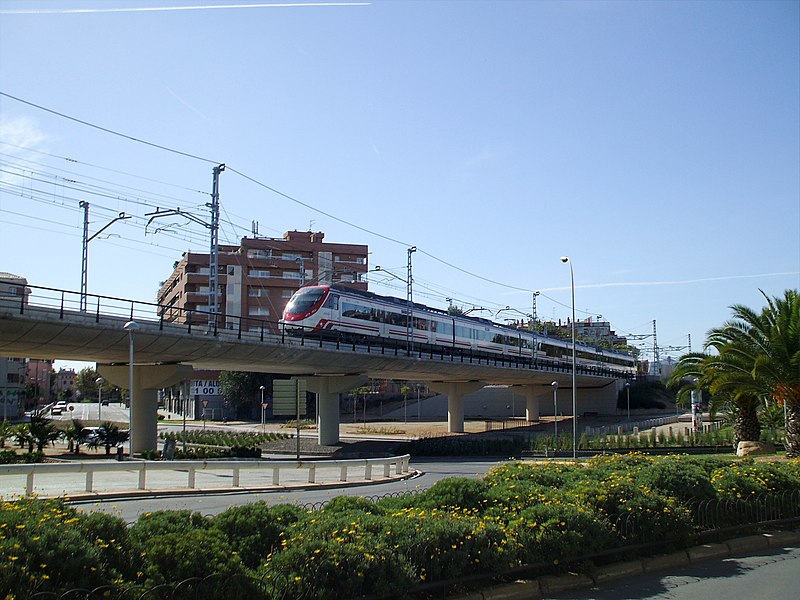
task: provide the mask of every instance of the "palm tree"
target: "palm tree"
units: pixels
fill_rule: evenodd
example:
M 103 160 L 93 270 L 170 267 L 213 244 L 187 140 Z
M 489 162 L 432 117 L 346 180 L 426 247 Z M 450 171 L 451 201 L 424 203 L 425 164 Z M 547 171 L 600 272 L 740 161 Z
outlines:
M 38 415 L 31 415 L 30 422 L 27 426 L 27 442 L 29 446 L 29 452 L 33 452 L 34 444 L 41 453 L 46 445 L 52 444 L 63 436 L 63 432 L 59 430 L 53 422 L 46 418 Z
M 64 431 L 64 435 L 68 441 L 68 448 L 70 452 L 80 453 L 80 444 L 85 442 L 84 425 L 80 420 L 72 419 L 69 427 Z
M 741 305 L 732 305 L 733 317 L 721 326 L 710 331 L 703 353 L 693 353 L 682 357 L 671 379 L 671 383 L 679 383 L 689 376 L 696 377 L 700 386 L 710 391 L 717 403 L 726 405 L 736 416 L 734 441 L 757 440 L 761 436 L 757 410 L 762 403 L 776 402 L 785 407 L 786 417 L 786 446 L 788 456 L 800 456 L 800 330 L 800 302 L 797 291 L 787 290 L 783 298 L 770 299 L 762 292 L 768 305 L 759 313 Z
M 98 439 L 100 444 L 105 446 L 106 450 L 106 455 L 110 455 L 112 446 L 116 446 L 128 440 L 129 438 L 129 432 L 121 430 L 117 425 L 111 422 L 104 422 L 98 431 L 99 436 Z
M 767 298 L 767 306 L 753 325 L 753 332 L 757 334 L 763 348 L 763 352 L 754 363 L 754 376 L 764 382 L 776 404 L 784 408 L 785 418 L 785 438 L 787 455 L 793 457 L 800 456 L 800 295 L 797 290 L 787 290 L 782 298 Z

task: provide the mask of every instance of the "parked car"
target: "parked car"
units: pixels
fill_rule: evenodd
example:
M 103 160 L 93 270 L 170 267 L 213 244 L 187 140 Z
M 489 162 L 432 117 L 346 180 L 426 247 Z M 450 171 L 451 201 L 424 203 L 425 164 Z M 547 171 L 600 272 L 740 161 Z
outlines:
M 86 427 L 81 430 L 82 443 L 90 446 L 94 446 L 98 445 L 101 439 L 101 427 Z

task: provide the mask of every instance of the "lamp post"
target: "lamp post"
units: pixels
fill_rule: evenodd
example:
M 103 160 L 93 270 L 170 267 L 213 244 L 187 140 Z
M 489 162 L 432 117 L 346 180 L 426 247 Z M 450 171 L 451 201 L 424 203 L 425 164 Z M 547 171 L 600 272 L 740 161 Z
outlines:
M 140 329 L 140 325 L 136 322 L 132 320 L 125 323 L 123 329 L 127 331 L 129 335 L 129 439 L 130 455 L 132 458 L 134 451 L 134 333 Z
M 98 422 L 102 421 L 101 420 L 102 394 L 102 386 L 105 381 L 102 377 L 97 377 L 96 382 L 98 385 Z
M 627 397 L 627 420 L 630 421 L 630 383 L 626 381 L 625 385 Z
M 559 386 L 558 381 L 554 381 L 550 384 L 553 390 L 554 414 L 554 432 L 555 441 L 554 443 L 556 451 L 557 449 L 558 422 L 557 403 L 557 390 Z
M 265 386 L 261 384 L 260 388 L 261 395 L 261 418 L 262 432 L 265 432 L 265 405 L 264 400 Z
M 572 263 L 568 256 L 561 256 L 561 262 L 569 264 L 571 284 L 572 316 L 572 325 L 571 329 L 572 339 L 572 392 L 573 414 L 573 459 L 577 459 L 577 419 L 576 386 L 576 337 L 575 314 L 575 294 L 574 277 Z

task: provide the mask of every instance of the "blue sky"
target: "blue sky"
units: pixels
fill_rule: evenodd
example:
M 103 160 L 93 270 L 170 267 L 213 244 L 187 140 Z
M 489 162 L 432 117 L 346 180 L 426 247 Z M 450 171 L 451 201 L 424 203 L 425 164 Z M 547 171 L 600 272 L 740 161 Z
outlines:
M 81 269 L 82 198 L 90 203 L 90 235 L 123 210 L 134 218 L 115 224 L 89 245 L 88 292 L 150 301 L 184 250 L 208 251 L 207 231 L 200 225 L 176 219 L 171 231 L 157 233 L 144 225 L 155 206 L 188 210 L 206 220 L 213 165 L 226 163 L 220 182 L 224 243 L 236 243 L 257 220 L 261 235 L 280 237 L 289 229 L 324 231 L 327 241 L 369 244 L 370 262 L 404 276 L 408 246 L 418 246 L 413 258 L 415 300 L 443 308 L 451 297 L 460 305 L 531 312 L 532 291 L 538 291 L 538 317 L 566 319 L 570 312 L 570 274 L 558 257 L 569 254 L 574 268 L 577 318 L 602 315 L 620 334 L 647 335 L 656 320 L 659 345 L 700 349 L 707 331 L 730 317 L 729 305 L 764 306 L 759 288 L 771 297 L 800 286 L 800 8 L 799 2 L 396 2 L 308 3 L 133 1 L 0 1 L 0 101 L 0 270 L 25 276 L 34 285 L 79 290 Z M 372 272 L 369 285 L 375 292 L 405 296 L 404 284 Z

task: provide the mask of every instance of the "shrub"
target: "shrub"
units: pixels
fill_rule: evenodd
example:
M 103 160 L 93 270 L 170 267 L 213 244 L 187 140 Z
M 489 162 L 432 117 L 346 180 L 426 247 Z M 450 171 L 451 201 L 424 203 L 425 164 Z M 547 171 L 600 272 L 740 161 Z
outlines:
M 656 490 L 638 486 L 624 475 L 613 474 L 602 480 L 589 480 L 578 483 L 568 490 L 575 504 L 592 507 L 615 524 L 624 538 L 629 542 L 660 541 L 670 540 L 679 543 L 687 542 L 693 530 L 691 516 L 688 510 L 680 505 L 675 498 L 664 496 Z
M 212 518 L 211 525 L 225 535 L 229 544 L 238 554 L 244 565 L 250 568 L 256 568 L 271 552 L 280 549 L 282 539 L 290 525 L 298 521 L 305 513 L 298 507 L 291 505 L 279 505 L 272 508 L 263 501 L 230 508 Z
M 576 471 L 581 471 L 582 467 L 557 463 L 539 463 L 509 462 L 492 468 L 483 480 L 491 487 L 510 481 L 528 481 L 544 486 L 558 488 L 574 478 Z
M 88 539 L 83 529 L 79 525 L 83 515 L 74 509 L 66 506 L 59 500 L 41 500 L 34 498 L 23 498 L 12 502 L 4 501 L 0 503 L 0 589 L 11 592 L 26 598 L 36 592 L 56 592 L 76 587 L 91 588 L 110 583 L 118 576 L 107 562 L 100 544 Z
M 210 525 L 210 520 L 199 513 L 186 510 L 161 510 L 142 514 L 134 524 L 130 527 L 129 536 L 132 543 L 142 550 L 146 550 L 150 540 L 156 536 L 168 534 L 182 534 L 197 529 L 207 529 Z
M 714 499 L 717 494 L 706 473 L 702 467 L 686 456 L 671 455 L 642 465 L 636 472 L 636 482 L 641 486 L 656 490 L 665 495 L 676 498 L 685 503 Z
M 422 508 L 440 508 L 455 507 L 463 509 L 481 509 L 485 504 L 486 495 L 489 487 L 483 480 L 463 477 L 452 477 L 438 481 L 428 489 L 412 498 L 411 506 Z
M 323 507 L 322 512 L 325 513 L 342 512 L 359 511 L 370 514 L 385 514 L 384 509 L 378 504 L 366 498 L 355 496 L 337 496 L 330 501 Z
M 128 527 L 124 520 L 116 516 L 101 512 L 92 512 L 83 514 L 78 524 L 83 532 L 85 538 L 96 545 L 100 549 L 103 561 L 113 570 L 129 578 L 135 575 L 137 562 L 136 557 L 131 556 L 129 549 Z
M 212 575 L 231 575 L 243 573 L 244 568 L 240 559 L 232 549 L 222 532 L 214 529 L 191 529 L 179 533 L 175 532 L 156 535 L 149 539 L 146 548 L 142 553 L 142 561 L 141 584 L 148 587 L 179 582 L 192 578 L 202 578 Z
M 611 548 L 620 543 L 619 539 L 613 534 L 612 527 L 605 517 L 591 508 L 586 508 L 555 502 L 539 504 L 526 508 L 509 524 L 508 533 L 518 547 L 519 558 L 522 562 L 528 564 L 548 563 L 555 564 L 567 562 L 583 555 Z
M 711 483 L 722 499 L 742 499 L 766 493 L 777 493 L 796 490 L 800 489 L 800 474 L 797 467 L 785 466 L 770 462 L 757 462 L 746 461 L 730 463 L 723 467 L 715 469 L 711 475 Z

